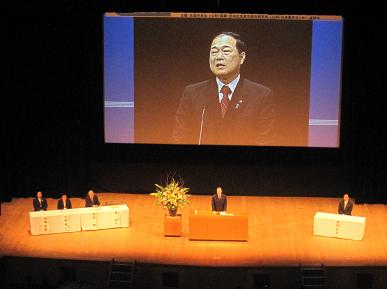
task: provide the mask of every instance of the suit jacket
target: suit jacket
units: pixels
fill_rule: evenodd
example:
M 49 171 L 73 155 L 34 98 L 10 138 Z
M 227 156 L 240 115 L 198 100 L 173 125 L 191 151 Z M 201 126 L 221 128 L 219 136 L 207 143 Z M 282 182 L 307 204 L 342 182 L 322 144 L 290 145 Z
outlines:
M 36 196 L 33 200 L 33 204 L 34 210 L 35 211 L 47 210 L 47 203 L 46 198 L 42 198 L 41 204 Z
M 212 195 L 212 211 L 226 211 L 227 209 L 227 196 L 224 194 L 222 194 L 220 199 L 219 199 L 217 194 L 213 194 L 215 195 Z
M 344 208 L 344 200 L 341 200 L 338 207 L 338 213 L 340 214 L 351 215 L 351 214 L 353 207 L 353 203 L 349 198 L 347 205 L 345 209 Z
M 64 209 L 64 204 L 62 199 L 59 199 L 57 205 L 57 209 Z M 67 209 L 71 209 L 72 207 L 72 205 L 70 199 L 67 198 L 66 201 L 66 207 Z
M 93 207 L 93 205 L 98 205 L 99 207 L 100 203 L 98 199 L 97 195 L 95 195 L 93 196 L 93 200 L 90 199 L 89 195 L 87 195 L 85 199 L 85 207 Z
M 175 116 L 175 123 L 173 131 L 173 136 L 174 142 L 181 144 L 199 144 L 199 137 L 201 132 L 201 144 L 247 145 L 273 145 L 275 136 L 274 130 L 275 110 L 272 92 L 269 88 L 241 77 L 233 94 L 224 118 L 222 118 L 221 110 L 221 106 L 219 102 L 218 87 L 215 78 L 210 80 L 205 81 L 187 86 L 185 89 Z

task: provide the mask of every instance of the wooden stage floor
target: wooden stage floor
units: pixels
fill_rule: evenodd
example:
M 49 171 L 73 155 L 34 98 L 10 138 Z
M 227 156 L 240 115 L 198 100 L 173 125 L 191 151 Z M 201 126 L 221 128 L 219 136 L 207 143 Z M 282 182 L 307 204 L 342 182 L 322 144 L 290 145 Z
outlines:
M 190 210 L 210 210 L 210 195 L 191 195 L 191 204 L 180 211 L 183 215 L 183 237 L 163 237 L 164 208 L 156 206 L 155 198 L 145 194 L 124 194 L 98 193 L 101 204 L 127 204 L 130 210 L 130 226 L 127 228 L 33 236 L 29 232 L 29 220 L 28 213 L 32 208 L 32 198 L 17 198 L 8 203 L 2 203 L 2 214 L 0 218 L 0 255 L 95 260 L 110 260 L 114 258 L 121 260 L 134 259 L 139 263 L 208 266 L 245 266 L 252 267 L 284 265 L 313 264 L 323 263 L 327 266 L 366 266 L 387 265 L 387 205 L 378 204 L 372 205 L 367 204 L 354 206 L 353 215 L 367 217 L 365 236 L 362 241 L 357 241 L 334 238 L 313 236 L 313 215 L 318 211 L 336 213 L 339 198 L 264 197 L 228 196 L 228 212 L 247 213 L 249 217 L 249 242 L 192 241 L 188 240 L 188 215 Z M 80 198 L 72 198 L 73 207 L 84 207 L 84 200 Z M 49 209 L 56 209 L 56 200 L 48 198 Z

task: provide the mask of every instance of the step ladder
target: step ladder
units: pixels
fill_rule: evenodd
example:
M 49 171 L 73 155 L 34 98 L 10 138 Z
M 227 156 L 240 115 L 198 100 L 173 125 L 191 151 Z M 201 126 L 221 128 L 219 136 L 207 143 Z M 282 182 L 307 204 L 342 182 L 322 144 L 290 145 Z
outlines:
M 110 273 L 109 278 L 109 288 L 133 288 L 134 284 L 135 264 L 135 260 L 129 261 L 116 261 L 114 258 L 111 263 Z
M 301 288 L 309 288 L 318 289 L 325 288 L 326 286 L 326 272 L 324 264 L 313 266 L 312 265 L 306 266 L 300 264 L 300 272 L 301 284 Z

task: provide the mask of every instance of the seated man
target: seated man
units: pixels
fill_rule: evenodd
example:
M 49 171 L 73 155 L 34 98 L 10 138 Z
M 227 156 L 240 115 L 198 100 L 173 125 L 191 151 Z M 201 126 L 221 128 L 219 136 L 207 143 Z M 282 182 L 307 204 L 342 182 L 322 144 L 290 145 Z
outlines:
M 353 207 L 353 203 L 350 199 L 348 194 L 344 194 L 343 198 L 340 202 L 338 208 L 338 213 L 340 214 L 351 215 L 351 214 Z
M 212 197 L 212 211 L 215 212 L 226 212 L 227 210 L 227 197 L 226 195 L 222 193 L 222 189 L 219 185 L 216 190 L 216 195 L 215 193 Z
M 97 195 L 94 194 L 93 190 L 89 190 L 88 194 L 85 199 L 85 207 L 97 207 L 101 204 L 100 203 L 98 199 Z
M 37 192 L 37 198 L 36 196 L 33 200 L 33 203 L 34 211 L 38 211 L 47 210 L 47 203 L 46 199 L 42 197 L 42 192 L 38 191 L 40 192 Z
M 65 193 L 63 193 L 61 197 L 61 199 L 59 199 L 57 205 L 57 209 L 71 209 L 72 207 L 72 205 L 70 199 L 67 198 L 67 194 Z

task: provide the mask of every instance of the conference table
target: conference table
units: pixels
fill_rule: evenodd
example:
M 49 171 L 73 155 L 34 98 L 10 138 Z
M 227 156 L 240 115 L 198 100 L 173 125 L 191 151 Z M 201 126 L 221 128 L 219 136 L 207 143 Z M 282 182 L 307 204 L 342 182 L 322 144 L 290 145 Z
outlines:
M 129 208 L 125 205 L 111 205 L 107 206 L 82 208 L 59 210 L 38 211 L 29 213 L 30 223 L 30 231 L 32 235 L 51 234 L 56 233 L 73 232 L 89 230 L 96 230 L 112 228 L 129 227 Z
M 208 240 L 231 241 L 248 241 L 248 216 L 244 214 L 220 213 L 206 212 L 194 212 L 189 215 L 189 240 Z
M 343 215 L 321 212 L 317 212 L 314 217 L 314 227 L 313 231 L 315 235 L 330 237 L 334 237 L 347 239 L 358 240 L 363 240 L 366 220 L 366 217 Z

